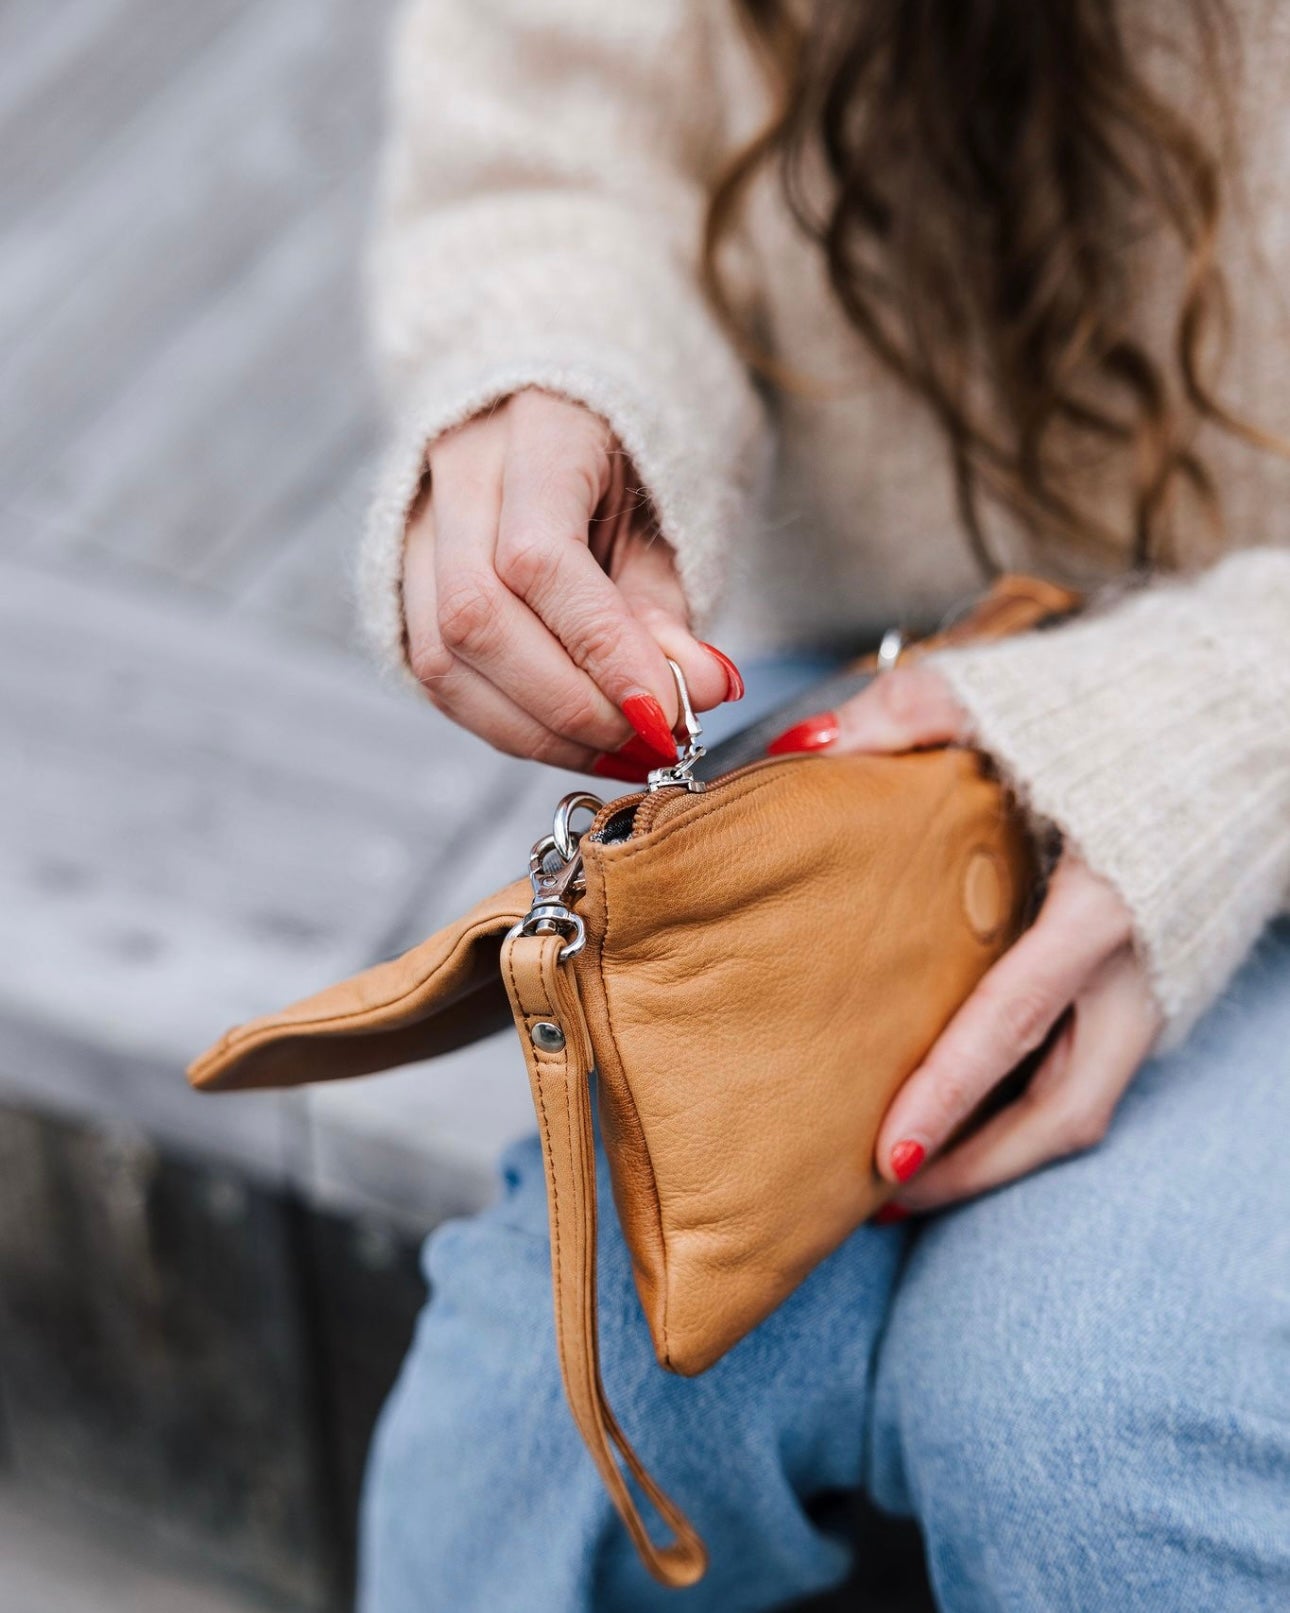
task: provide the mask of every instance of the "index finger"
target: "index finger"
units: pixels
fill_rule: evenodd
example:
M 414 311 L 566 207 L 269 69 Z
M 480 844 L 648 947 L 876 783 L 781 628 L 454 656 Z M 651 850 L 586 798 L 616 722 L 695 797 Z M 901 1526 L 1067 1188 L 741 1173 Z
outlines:
M 1038 920 L 989 970 L 894 1099 L 881 1128 L 877 1151 L 878 1168 L 889 1181 L 905 1181 L 946 1143 L 1002 1078 L 1045 1040 L 1057 1020 L 1106 958 L 1127 940 L 1122 912 L 1110 891 L 1079 870 L 1073 878 L 1068 864 L 1058 866 Z
M 1058 1158 L 1092 1147 L 1102 1138 L 1118 1102 L 1147 1054 L 1159 1030 L 1159 1016 L 1144 986 L 1137 961 L 1126 944 L 1099 968 L 1026 1092 L 939 1159 L 901 1195 L 903 1206 L 918 1213 L 988 1191 Z
M 545 623 L 571 657 L 645 738 L 663 746 L 678 717 L 677 691 L 663 652 L 647 629 L 633 615 L 619 589 L 604 572 L 588 548 L 588 528 L 599 492 L 578 467 L 551 466 L 522 451 L 507 457 L 495 561 L 497 575 Z

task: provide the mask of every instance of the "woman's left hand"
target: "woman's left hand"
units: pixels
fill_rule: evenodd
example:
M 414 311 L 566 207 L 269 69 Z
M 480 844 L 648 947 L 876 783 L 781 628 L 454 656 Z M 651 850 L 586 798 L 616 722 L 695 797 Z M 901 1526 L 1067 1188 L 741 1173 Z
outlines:
M 877 1146 L 878 1169 L 901 1188 L 894 1202 L 903 1211 L 922 1212 L 984 1192 L 1101 1140 L 1120 1098 L 1157 1037 L 1162 1021 L 1132 941 L 1131 916 L 1116 891 L 1067 850 L 1054 869 L 1038 919 L 992 967 L 896 1096 L 883 1123 Z M 790 729 L 769 747 L 771 755 L 797 751 L 888 752 L 970 740 L 970 723 L 950 687 L 934 667 L 916 665 L 887 671 L 837 711 L 821 713 Z M 1004 1077 L 1047 1039 L 1059 1021 L 1063 1023 L 1024 1092 L 963 1141 L 946 1150 L 946 1143 Z

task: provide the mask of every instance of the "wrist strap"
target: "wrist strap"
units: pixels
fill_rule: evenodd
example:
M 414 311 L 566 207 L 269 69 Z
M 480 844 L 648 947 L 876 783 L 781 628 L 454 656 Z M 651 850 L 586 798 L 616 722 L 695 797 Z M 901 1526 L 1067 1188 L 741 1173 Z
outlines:
M 570 1411 L 611 1497 L 646 1567 L 663 1585 L 686 1587 L 700 1579 L 707 1568 L 706 1547 L 686 1517 L 650 1477 L 621 1430 L 606 1399 L 599 1368 L 596 1298 L 596 1169 L 589 1085 L 594 1059 L 573 969 L 559 960 L 566 942 L 559 934 L 508 937 L 501 949 L 501 968 L 528 1069 L 543 1151 L 549 1216 L 556 1339 L 560 1366 Z M 652 1541 L 615 1456 L 615 1451 L 676 1538 L 663 1548 Z

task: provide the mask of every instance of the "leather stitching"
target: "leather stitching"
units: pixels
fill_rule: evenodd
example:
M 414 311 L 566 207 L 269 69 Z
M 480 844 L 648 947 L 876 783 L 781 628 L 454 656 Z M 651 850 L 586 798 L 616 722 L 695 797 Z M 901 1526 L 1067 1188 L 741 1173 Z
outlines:
M 585 1129 L 585 1115 L 574 1082 L 584 1077 L 583 1062 L 588 1051 L 585 1023 L 575 980 L 565 992 L 553 971 L 559 964 L 547 955 L 538 960 L 535 994 L 541 1001 L 530 1009 L 514 966 L 514 945 L 506 947 L 503 962 L 506 986 L 518 1020 L 551 1017 L 580 1026 L 560 1053 L 548 1055 L 532 1046 L 527 1051 L 549 1182 L 553 1292 L 557 1351 L 571 1409 L 591 1455 L 642 1558 L 666 1584 L 692 1583 L 694 1562 L 702 1571 L 703 1547 L 692 1526 L 640 1462 L 607 1403 L 599 1375 L 596 1330 L 596 1239 L 588 1225 L 595 1217 L 595 1153 Z M 562 1266 L 570 1247 L 563 1235 L 553 1134 L 546 1102 L 544 1070 L 561 1081 L 566 1131 L 563 1140 L 567 1174 L 574 1196 L 572 1212 L 585 1237 L 576 1249 L 580 1262 L 577 1304 L 586 1324 L 582 1349 L 568 1350 Z M 615 1452 L 640 1484 L 677 1539 L 676 1546 L 657 1546 L 629 1489 Z
M 553 1261 L 553 1279 L 555 1291 L 555 1314 L 558 1354 L 562 1360 L 564 1355 L 561 1294 L 561 1265 L 559 1257 L 560 1220 L 558 1194 L 554 1170 L 550 1172 L 552 1201 L 551 1210 L 552 1234 L 555 1257 Z M 543 1134 L 544 1151 L 547 1158 L 552 1157 L 549 1122 L 546 1112 L 544 1086 L 540 1073 L 540 1063 L 536 1063 L 534 1084 Z M 512 998 L 524 1011 L 522 998 L 515 976 L 513 962 L 513 949 L 506 949 L 505 966 Z M 540 1060 L 540 1051 L 534 1048 L 535 1062 Z
M 605 1460 L 617 1469 L 609 1445 L 600 1405 L 598 1378 L 593 1355 L 589 1349 L 579 1352 L 581 1384 L 580 1391 L 599 1438 Z M 551 1063 L 560 1067 L 566 1124 L 566 1148 L 570 1181 L 578 1179 L 578 1153 L 574 1138 L 575 1123 L 572 1084 L 572 1054 L 575 1038 L 570 1038 L 562 1055 L 552 1055 Z M 557 1347 L 561 1362 L 566 1360 L 564 1318 L 562 1300 L 560 1214 L 556 1183 L 557 1171 L 551 1170 L 552 1209 Z M 630 1531 L 647 1556 L 655 1549 L 624 1486 L 622 1501 L 628 1511 Z M 554 1156 L 545 1104 L 544 1084 L 539 1073 L 537 1083 L 545 1146 L 549 1158 Z M 563 1017 L 554 992 L 544 991 L 548 1007 L 557 1018 Z M 508 953 L 508 968 L 514 985 L 513 961 Z M 587 1252 L 583 1250 L 584 1280 L 593 1275 L 585 1270 Z M 535 1050 L 539 1069 L 542 1061 L 541 1050 Z M 593 1337 L 591 1351 L 596 1347 Z

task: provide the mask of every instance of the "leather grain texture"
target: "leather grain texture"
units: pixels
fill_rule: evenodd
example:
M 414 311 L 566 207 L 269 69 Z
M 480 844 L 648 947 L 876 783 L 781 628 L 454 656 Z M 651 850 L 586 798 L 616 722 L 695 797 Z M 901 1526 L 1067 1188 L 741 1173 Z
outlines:
M 701 1372 L 777 1306 L 809 1271 L 889 1196 L 873 1160 L 876 1137 L 889 1102 L 972 988 L 1023 926 L 1035 877 L 1029 838 L 976 752 L 942 748 L 912 755 L 791 758 L 758 764 L 700 796 L 669 796 L 648 828 L 619 844 L 584 844 L 588 946 L 574 964 L 598 1062 L 602 1127 L 623 1225 L 660 1364 L 684 1374 Z M 981 861 L 992 868 L 994 923 L 982 928 Z
M 955 747 L 891 756 L 808 756 L 756 761 L 693 794 L 673 788 L 611 802 L 580 842 L 586 886 L 576 905 L 586 927 L 586 948 L 567 961 L 558 935 L 506 935 L 531 904 L 527 880 L 506 887 L 408 953 L 287 1009 L 231 1031 L 188 1071 L 195 1086 L 210 1090 L 287 1085 L 372 1072 L 446 1052 L 515 1019 L 530 1079 L 546 1167 L 558 1351 L 570 1410 L 644 1562 L 665 1585 L 691 1585 L 705 1570 L 704 1546 L 686 1518 L 644 1470 L 606 1403 L 599 1372 L 596 1320 L 596 1204 L 590 1073 L 597 1069 L 602 1134 L 640 1297 L 660 1364 L 683 1375 L 702 1372 L 745 1335 L 890 1194 L 875 1165 L 875 1142 L 888 1105 L 965 998 L 1029 920 L 1038 880 L 1034 849 L 1019 814 L 979 753 Z M 967 620 L 910 652 L 1024 630 L 1075 608 L 1075 596 L 1033 579 L 1005 577 Z M 619 1460 L 674 1534 L 668 1546 L 652 1543 Z M 560 1026 L 564 1040 L 540 1047 L 529 1034 L 539 1019 Z M 872 662 L 846 675 L 865 681 Z

